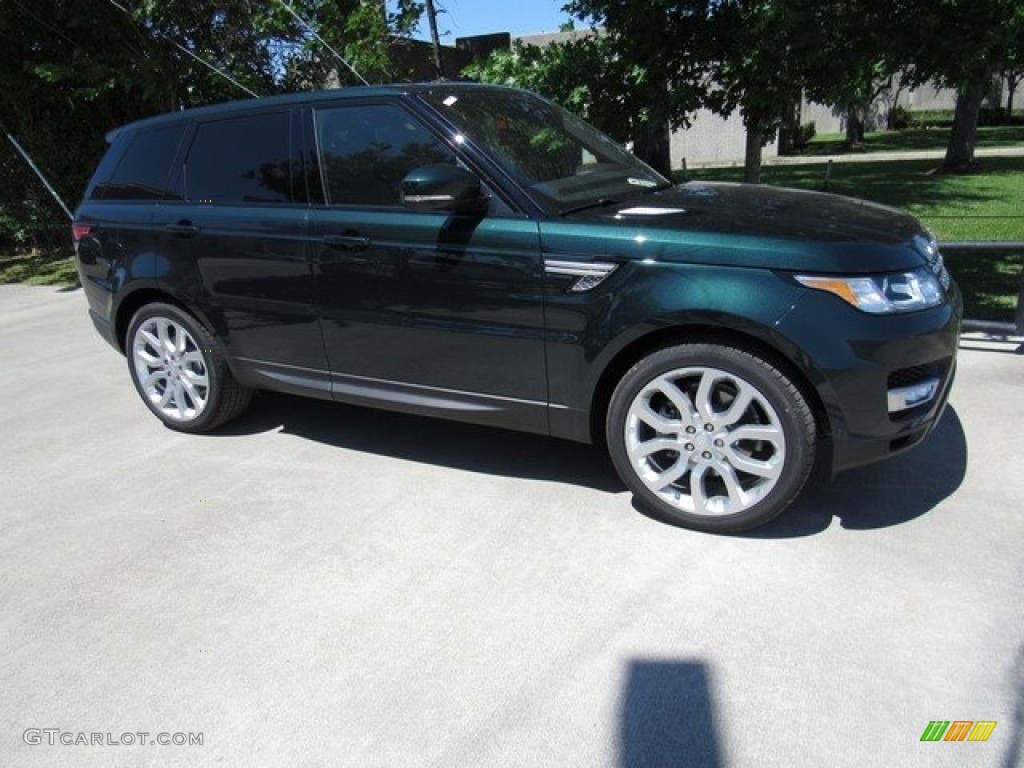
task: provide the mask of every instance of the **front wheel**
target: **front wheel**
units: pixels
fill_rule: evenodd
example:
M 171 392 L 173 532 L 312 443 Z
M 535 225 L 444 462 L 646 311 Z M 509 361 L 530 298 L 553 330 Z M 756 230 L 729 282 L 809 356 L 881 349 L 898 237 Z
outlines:
M 240 414 L 251 400 L 251 391 L 239 385 L 231 374 L 218 341 L 193 317 L 174 305 L 154 302 L 139 309 L 133 318 L 128 330 L 126 348 L 129 370 L 136 389 L 148 407 L 166 426 L 179 431 L 197 433 L 211 430 Z
M 606 427 L 609 450 L 616 469 L 641 505 L 668 521 L 692 529 L 711 532 L 734 532 L 758 526 L 774 518 L 792 502 L 808 478 L 815 454 L 815 423 L 810 407 L 795 384 L 769 362 L 742 349 L 709 344 L 686 344 L 658 350 L 634 365 L 621 379 L 611 399 Z

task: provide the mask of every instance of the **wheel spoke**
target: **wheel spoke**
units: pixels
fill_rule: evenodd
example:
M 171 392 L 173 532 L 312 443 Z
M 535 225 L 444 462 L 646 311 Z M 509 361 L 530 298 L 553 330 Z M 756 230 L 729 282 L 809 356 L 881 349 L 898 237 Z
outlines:
M 655 392 L 660 392 L 670 401 L 680 414 L 681 419 L 687 420 L 691 419 L 695 412 L 694 407 L 689 398 L 668 376 L 663 376 L 653 382 L 648 391 Z
M 741 419 L 753 400 L 754 393 L 750 387 L 745 384 L 737 383 L 739 389 L 734 400 L 727 410 L 717 415 L 716 420 L 717 424 L 725 426 L 731 425 L 736 423 Z
M 168 408 L 174 393 L 174 389 L 168 382 L 164 389 L 163 393 L 161 394 L 158 406 L 162 411 Z
M 200 395 L 195 385 L 187 379 L 182 379 L 181 384 L 184 391 L 187 395 L 192 404 L 193 408 L 198 411 L 202 408 L 205 403 L 205 397 Z
M 730 506 L 741 509 L 746 506 L 746 494 L 741 485 L 733 467 L 725 463 L 720 463 L 715 466 L 715 470 L 725 485 L 731 505 Z
M 148 330 L 144 328 L 139 330 L 137 335 L 145 341 L 144 349 L 146 346 L 150 347 L 156 354 L 159 358 L 163 350 L 161 341 Z
M 195 371 L 184 367 L 181 372 L 184 379 L 190 386 L 199 386 L 204 387 L 208 386 L 208 376 L 203 372 Z
M 634 448 L 630 449 L 630 453 L 636 458 L 644 458 L 660 451 L 673 451 L 681 454 L 681 447 L 678 441 L 673 438 L 655 438 L 641 443 Z
M 161 368 L 150 373 L 145 380 L 141 381 L 141 386 L 148 394 L 151 390 L 155 391 L 155 385 L 162 379 L 167 380 L 167 372 Z
M 690 489 L 690 496 L 693 506 L 693 511 L 697 514 L 708 514 L 708 500 L 704 486 L 704 476 L 707 470 L 707 465 L 703 464 L 694 468 L 690 475 L 689 483 Z
M 745 425 L 732 430 L 729 434 L 729 442 L 732 444 L 742 441 L 762 441 L 771 443 L 777 447 L 783 444 L 784 437 L 780 428 L 774 425 Z
M 188 406 L 186 400 L 183 384 L 180 380 L 174 383 L 174 400 L 179 417 L 184 420 Z
M 761 460 L 755 459 L 731 447 L 726 451 L 726 458 L 730 465 L 741 472 L 776 481 L 780 475 L 783 464 L 778 452 L 767 460 Z
M 674 464 L 667 469 L 659 473 L 651 475 L 642 473 L 641 478 L 646 485 L 654 492 L 659 493 L 680 479 L 686 472 L 688 468 L 688 460 L 680 455 Z
M 141 362 L 149 368 L 163 368 L 163 361 L 160 357 L 149 352 L 144 346 L 142 349 L 135 349 L 135 357 L 137 362 Z
M 176 324 L 174 327 L 175 331 L 175 355 L 180 358 L 185 353 L 186 347 L 190 337 L 184 328 Z
M 677 433 L 682 427 L 680 420 L 671 420 L 655 412 L 650 406 L 648 402 L 644 402 L 639 404 L 633 411 L 637 418 L 647 424 L 658 432 L 663 434 L 670 433 Z
M 703 371 L 701 378 L 695 397 L 695 406 L 697 411 L 705 421 L 713 421 L 716 415 L 713 406 L 714 387 L 717 381 L 718 377 L 714 371 Z
M 172 352 L 174 348 L 173 341 L 171 340 L 169 330 L 171 325 L 169 321 L 163 318 L 159 318 L 156 322 L 157 332 L 157 336 L 160 344 L 159 351 L 162 353 L 168 353 Z

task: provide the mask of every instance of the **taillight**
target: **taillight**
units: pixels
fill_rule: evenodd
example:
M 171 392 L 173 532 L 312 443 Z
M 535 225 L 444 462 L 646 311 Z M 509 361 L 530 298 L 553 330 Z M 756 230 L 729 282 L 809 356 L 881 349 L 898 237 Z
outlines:
M 85 224 L 72 224 L 71 231 L 73 242 L 77 244 L 86 237 L 89 236 L 92 230 L 92 226 Z

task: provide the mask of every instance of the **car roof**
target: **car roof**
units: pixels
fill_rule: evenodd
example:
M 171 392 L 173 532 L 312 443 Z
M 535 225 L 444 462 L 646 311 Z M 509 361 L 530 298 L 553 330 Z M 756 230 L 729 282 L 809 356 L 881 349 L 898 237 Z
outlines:
M 111 130 L 106 137 L 108 143 L 112 143 L 119 134 L 173 123 L 223 114 L 227 115 L 250 110 L 302 104 L 315 104 L 320 102 L 386 96 L 404 96 L 440 89 L 453 92 L 482 91 L 510 91 L 517 90 L 503 86 L 468 82 L 440 81 L 368 86 L 357 86 L 322 90 L 306 91 L 226 102 L 168 113 L 135 121 Z

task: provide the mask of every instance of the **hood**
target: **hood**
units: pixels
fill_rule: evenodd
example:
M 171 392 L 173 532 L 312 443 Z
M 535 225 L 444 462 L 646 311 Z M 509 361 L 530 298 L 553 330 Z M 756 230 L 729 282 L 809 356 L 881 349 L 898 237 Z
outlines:
M 646 221 L 651 227 L 666 227 L 741 235 L 763 236 L 823 242 L 845 242 L 902 243 L 920 231 L 920 225 L 912 216 L 896 209 L 860 200 L 829 194 L 755 185 L 692 182 L 641 198 L 643 203 L 625 203 L 612 210 L 601 210 L 604 217 Z
M 875 272 L 917 267 L 925 260 L 914 240 L 925 231 L 914 217 L 897 209 L 842 196 L 753 185 L 692 182 L 609 206 L 582 211 L 542 226 L 545 250 L 560 251 L 561 232 L 578 237 L 595 227 L 603 233 L 597 237 L 610 238 L 619 257 L 833 272 Z M 605 256 L 616 255 L 601 247 Z

